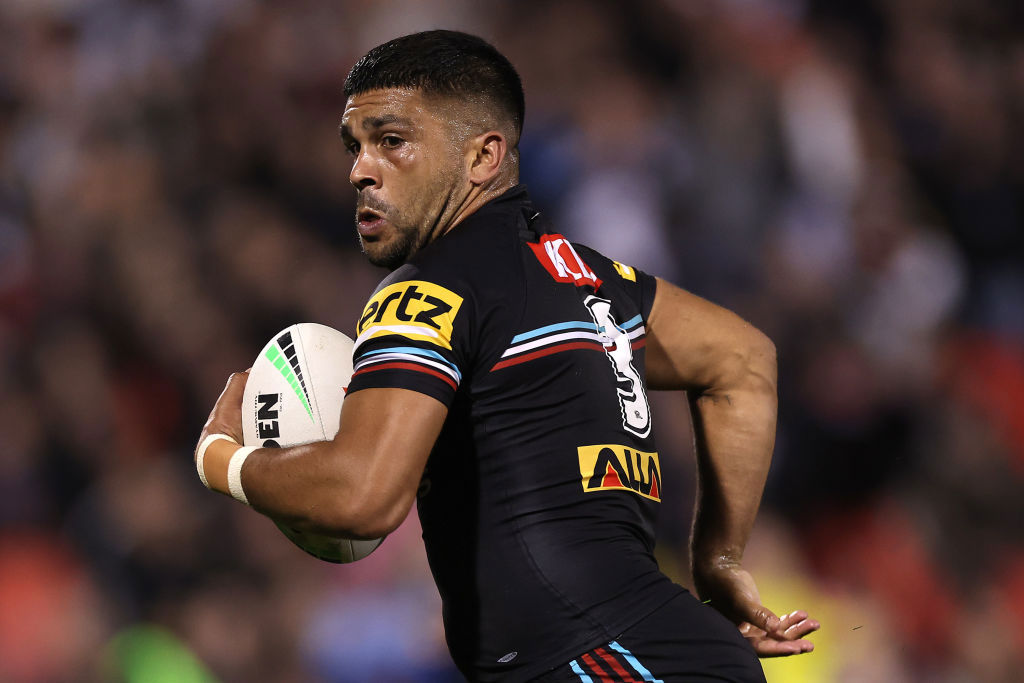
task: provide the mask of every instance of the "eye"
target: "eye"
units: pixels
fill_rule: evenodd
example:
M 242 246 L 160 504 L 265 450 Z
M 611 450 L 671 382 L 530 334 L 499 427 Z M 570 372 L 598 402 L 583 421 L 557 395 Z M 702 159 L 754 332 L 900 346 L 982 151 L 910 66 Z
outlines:
M 350 155 L 355 156 L 359 151 L 359 144 L 354 141 L 349 141 L 344 144 L 346 150 Z
M 387 134 L 381 137 L 381 144 L 384 148 L 393 149 L 398 147 L 405 141 L 398 136 L 393 134 Z

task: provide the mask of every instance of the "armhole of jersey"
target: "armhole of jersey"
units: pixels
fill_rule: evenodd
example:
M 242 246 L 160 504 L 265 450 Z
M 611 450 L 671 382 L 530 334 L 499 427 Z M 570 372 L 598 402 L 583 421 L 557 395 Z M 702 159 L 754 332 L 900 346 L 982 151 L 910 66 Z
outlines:
M 654 276 L 649 276 L 651 285 L 648 289 L 641 284 L 641 313 L 645 326 L 649 319 L 657 293 L 658 285 L 658 279 Z

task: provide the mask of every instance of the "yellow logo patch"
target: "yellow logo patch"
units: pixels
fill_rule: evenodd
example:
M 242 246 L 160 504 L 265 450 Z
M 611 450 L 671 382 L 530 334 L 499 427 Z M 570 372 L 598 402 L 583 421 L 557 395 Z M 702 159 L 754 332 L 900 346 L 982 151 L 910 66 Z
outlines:
M 658 454 L 643 452 L 619 445 L 604 444 L 578 447 L 578 452 L 580 471 L 584 491 L 626 490 L 655 501 L 661 502 L 662 478 Z
M 386 335 L 399 335 L 410 339 L 429 342 L 446 349 L 450 350 L 455 318 L 464 299 L 445 288 L 430 282 L 413 280 L 389 285 L 375 294 L 366 305 L 357 326 L 357 344 L 368 339 Z
M 634 282 L 636 282 L 636 274 L 635 269 L 627 265 L 621 263 L 617 261 L 613 261 L 613 266 L 618 274 L 624 279 Z

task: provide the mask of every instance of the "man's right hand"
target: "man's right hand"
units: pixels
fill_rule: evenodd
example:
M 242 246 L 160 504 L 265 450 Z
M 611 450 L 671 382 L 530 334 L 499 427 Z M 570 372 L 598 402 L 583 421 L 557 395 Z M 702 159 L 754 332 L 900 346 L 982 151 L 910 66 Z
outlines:
M 201 432 L 193 455 L 200 477 L 205 485 L 213 490 L 233 496 L 247 503 L 244 494 L 237 495 L 232 493 L 228 472 L 233 455 L 240 450 L 242 442 L 242 427 L 241 406 L 249 370 L 230 375 L 224 390 L 216 402 Z M 228 439 L 217 438 L 212 435 L 222 435 Z M 208 441 L 208 437 L 214 438 Z
M 215 404 L 204 426 L 197 443 L 197 448 L 209 434 L 223 434 L 235 440 L 238 444 L 242 444 L 242 426 L 241 407 L 244 391 L 250 370 L 245 371 L 233 373 L 229 378 L 224 389 Z

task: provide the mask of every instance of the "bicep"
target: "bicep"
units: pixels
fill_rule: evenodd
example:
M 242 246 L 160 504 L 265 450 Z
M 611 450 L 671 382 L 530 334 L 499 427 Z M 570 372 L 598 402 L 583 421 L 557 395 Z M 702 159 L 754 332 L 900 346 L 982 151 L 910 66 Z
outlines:
M 364 478 L 363 489 L 372 492 L 382 500 L 389 500 L 403 507 L 402 517 L 412 502 L 428 457 L 440 433 L 448 412 L 447 407 L 438 400 L 420 392 L 398 388 L 367 388 L 349 395 L 344 401 L 339 430 L 334 440 L 335 447 L 347 451 L 355 450 L 360 453 L 360 475 Z
M 774 347 L 762 333 L 734 313 L 659 278 L 653 304 L 647 323 L 646 379 L 649 387 L 655 389 L 703 390 L 720 384 L 741 366 L 748 367 L 751 354 L 768 357 L 774 364 Z

